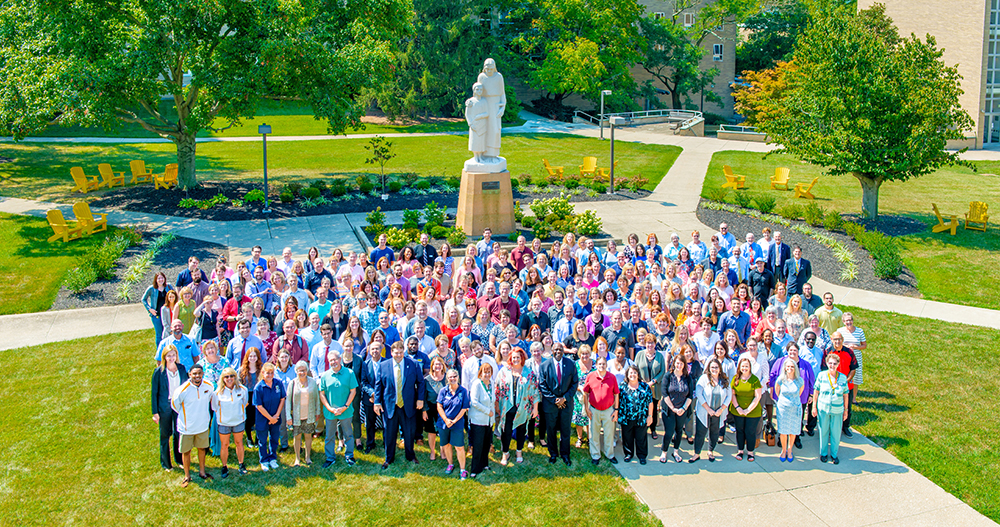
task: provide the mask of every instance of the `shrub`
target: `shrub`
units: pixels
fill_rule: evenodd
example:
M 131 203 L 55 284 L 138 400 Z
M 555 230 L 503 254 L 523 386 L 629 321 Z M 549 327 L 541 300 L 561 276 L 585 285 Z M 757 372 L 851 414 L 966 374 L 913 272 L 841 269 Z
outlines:
M 423 216 L 426 222 L 433 222 L 439 224 L 443 224 L 446 218 L 446 214 L 447 208 L 443 206 L 439 206 L 434 200 L 425 205 L 423 212 Z
M 192 208 L 197 207 L 198 201 L 192 198 L 183 198 L 178 202 L 178 207 L 183 208 Z
M 533 227 L 538 220 L 535 216 L 524 216 L 520 222 L 522 226 L 529 229 Z
M 520 232 L 516 230 L 508 234 L 507 239 L 511 242 L 516 242 L 519 236 L 520 236 Z
M 366 216 L 366 224 L 363 228 L 364 231 L 370 234 L 377 235 L 385 231 L 386 228 L 384 224 L 386 217 L 385 213 L 381 211 L 381 207 L 377 207 L 374 211 L 369 212 Z
M 523 210 L 519 200 L 515 200 L 514 205 L 514 213 L 515 221 L 521 222 L 524 216 Z
M 438 225 L 433 227 L 429 233 L 433 238 L 438 239 L 445 239 L 449 234 L 451 230 L 446 227 Z
M 589 187 L 594 194 L 595 192 L 594 196 L 601 194 L 606 193 L 608 189 L 608 185 L 601 181 L 594 180 L 590 182 Z
M 429 190 L 431 186 L 431 182 L 426 179 L 421 179 L 414 184 L 414 187 L 419 190 Z
M 603 220 L 592 210 L 587 210 L 576 216 L 573 222 L 576 233 L 583 236 L 593 236 L 599 234 L 603 225 Z
M 463 229 L 459 227 L 454 227 L 447 235 L 447 240 L 450 246 L 461 246 L 465 241 L 467 236 Z
M 398 193 L 402 188 L 402 183 L 398 181 L 392 181 L 388 183 L 387 188 L 390 193 Z
M 538 219 L 545 218 L 549 214 L 550 208 L 549 201 L 544 199 L 535 199 L 529 204 L 529 208 L 534 214 Z
M 770 214 L 776 206 L 777 200 L 773 195 L 767 194 L 760 194 L 755 197 L 756 208 L 765 214 Z
M 843 226 L 848 233 L 857 233 L 852 237 L 875 259 L 874 272 L 875 276 L 881 279 L 896 279 L 902 271 L 902 262 L 896 238 L 885 235 L 877 231 L 867 231 L 863 226 L 848 221 Z
M 750 208 L 753 198 L 749 193 L 738 191 L 734 193 L 733 198 L 734 203 L 740 207 L 745 208 Z
M 832 231 L 838 231 L 843 228 L 844 222 L 839 212 L 831 211 L 826 214 L 824 218 L 823 225 L 827 230 Z
M 321 191 L 327 191 L 328 187 L 327 183 L 323 180 L 316 179 L 311 182 L 310 187 L 318 189 Z
M 776 208 L 776 213 L 780 216 L 787 219 L 792 220 L 798 220 L 802 215 L 802 208 L 799 206 L 794 204 L 788 203 Z
M 565 188 L 570 190 L 575 189 L 579 187 L 581 183 L 580 183 L 579 179 L 575 178 L 569 178 L 564 181 L 563 184 Z
M 335 180 L 331 186 L 331 196 L 338 197 L 346 195 L 347 189 L 346 182 L 342 180 Z
M 873 271 L 875 276 L 881 279 L 895 279 L 902 273 L 902 261 L 897 257 L 895 258 L 889 258 L 877 259 Z
M 534 224 L 533 230 L 534 237 L 541 240 L 544 240 L 549 237 L 552 230 L 551 225 L 544 221 L 540 221 Z
M 729 191 L 728 189 L 718 188 L 710 188 L 705 191 L 701 196 L 711 201 L 725 202 Z
M 367 176 L 361 175 L 362 176 L 357 176 L 356 181 L 359 191 L 366 194 L 374 190 L 374 185 L 371 181 Z
M 452 176 L 445 179 L 445 185 L 453 189 L 459 189 L 461 185 L 461 178 Z
M 571 218 L 575 213 L 575 206 L 571 204 L 567 198 L 563 197 L 553 197 L 548 200 L 549 204 L 550 213 L 555 215 L 559 219 L 565 220 Z
M 293 196 L 298 197 L 300 193 L 303 188 L 303 184 L 296 182 L 292 183 L 286 184 L 286 190 L 293 194 Z
M 260 189 L 254 189 L 245 193 L 243 200 L 246 203 L 259 202 L 263 202 L 265 197 L 264 192 Z
M 137 246 L 142 244 L 143 238 L 142 232 L 135 226 L 125 226 L 127 227 L 120 228 L 117 233 L 125 238 L 128 246 Z
M 435 222 L 427 222 L 422 229 L 422 232 L 429 234 L 431 234 L 432 230 L 435 228 L 440 226 L 440 224 Z
M 512 177 L 511 179 L 511 183 L 512 191 L 516 191 L 519 190 L 520 186 L 520 182 L 516 179 Z
M 320 189 L 313 187 L 307 187 L 302 192 L 302 196 L 308 199 L 313 200 L 320 197 L 321 193 Z
M 400 250 L 415 239 L 410 231 L 393 227 L 385 231 L 387 238 L 387 243 L 395 250 Z
M 814 202 L 809 202 L 806 206 L 803 212 L 803 216 L 806 223 L 812 226 L 819 226 L 823 223 L 824 213 L 823 209 Z
M 637 192 L 642 189 L 645 185 L 649 183 L 649 178 L 643 178 L 637 175 L 628 182 L 628 188 L 634 192 Z
M 545 215 L 544 221 L 548 223 L 553 226 L 557 222 L 564 221 L 559 215 L 550 212 L 546 217 Z
M 284 203 L 290 203 L 294 201 L 294 194 L 288 191 L 283 191 L 279 196 L 280 201 Z
M 532 184 L 532 179 L 531 175 L 526 173 L 521 173 L 517 178 L 520 183 L 522 186 L 526 186 Z
M 857 239 L 865 230 L 863 226 L 859 224 L 852 222 L 845 222 L 842 226 L 846 234 L 852 238 Z
M 416 183 L 419 178 L 418 174 L 414 172 L 410 172 L 404 173 L 401 177 L 405 185 L 412 185 Z
M 402 219 L 404 224 L 409 223 L 415 224 L 419 223 L 421 217 L 421 213 L 419 210 L 407 209 L 402 212 Z
M 77 294 L 81 293 L 90 285 L 97 280 L 97 276 L 95 270 L 88 266 L 80 266 L 69 270 L 64 281 L 65 287 Z
M 550 182 L 546 179 L 541 179 L 543 180 L 538 181 L 537 186 L 540 188 L 546 188 L 549 186 Z

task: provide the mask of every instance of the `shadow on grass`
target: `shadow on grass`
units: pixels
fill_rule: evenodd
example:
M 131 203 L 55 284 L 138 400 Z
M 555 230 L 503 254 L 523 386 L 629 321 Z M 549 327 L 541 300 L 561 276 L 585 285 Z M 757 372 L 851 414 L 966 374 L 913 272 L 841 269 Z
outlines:
M 857 426 L 863 426 L 881 419 L 881 415 L 889 413 L 898 413 L 910 410 L 910 406 L 895 404 L 896 398 L 893 394 L 881 391 L 865 391 L 859 390 L 857 398 L 854 405 L 854 409 L 852 419 L 852 425 Z
M 51 243 L 47 241 L 52 234 L 52 230 L 47 224 L 46 220 L 27 216 L 15 216 L 3 220 L 12 223 L 16 226 L 16 235 L 23 240 L 23 245 L 14 252 L 16 256 L 28 258 L 42 258 L 54 256 L 65 256 L 76 257 L 83 256 L 92 248 L 98 245 L 109 235 L 109 231 L 97 233 L 89 237 L 64 243 L 60 240 Z M 72 215 L 68 215 L 67 220 L 72 219 Z

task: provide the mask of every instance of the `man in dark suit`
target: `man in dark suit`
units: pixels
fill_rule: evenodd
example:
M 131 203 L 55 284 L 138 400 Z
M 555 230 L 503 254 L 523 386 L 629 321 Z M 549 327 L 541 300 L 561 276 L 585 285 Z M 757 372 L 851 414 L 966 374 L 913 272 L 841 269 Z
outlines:
M 801 248 L 796 245 L 792 252 L 792 258 L 785 262 L 784 275 L 787 281 L 787 291 L 788 295 L 802 294 L 802 286 L 811 279 L 811 263 L 806 259 L 802 258 Z
M 414 259 L 421 263 L 422 266 L 433 266 L 437 255 L 435 248 L 429 244 L 429 236 L 425 233 L 420 234 L 420 244 L 414 248 Z
M 791 258 L 791 248 L 786 244 L 782 242 L 782 236 L 780 232 L 774 232 L 774 242 L 770 247 L 768 252 L 766 264 L 768 269 L 775 275 L 775 279 L 779 282 L 784 281 L 784 268 L 785 262 Z
M 375 435 L 377 427 L 376 415 L 374 411 L 374 404 L 376 389 L 377 373 L 381 362 L 382 344 L 373 341 L 367 348 L 368 355 L 361 364 L 361 379 L 359 384 L 362 393 L 361 402 L 365 410 L 365 418 L 366 438 L 364 452 L 369 454 L 375 447 Z
M 398 342 L 393 344 L 391 352 L 391 360 L 379 362 L 376 377 L 374 412 L 383 416 L 385 426 L 383 436 L 385 447 L 385 460 L 381 468 L 388 468 L 395 458 L 397 430 L 402 427 L 406 460 L 419 463 L 414 452 L 417 412 L 423 409 L 425 394 L 425 382 L 420 368 L 413 359 L 406 357 L 402 343 Z
M 772 289 L 774 285 L 774 276 L 766 267 L 764 258 L 758 256 L 755 262 L 755 266 L 750 272 L 748 282 L 752 294 L 761 301 L 762 306 L 766 306 Z
M 550 454 L 549 463 L 555 463 L 559 454 L 567 466 L 571 465 L 570 452 L 570 441 L 571 419 L 573 408 L 573 399 L 579 383 L 577 368 L 573 361 L 563 356 L 563 350 L 561 344 L 553 347 L 552 357 L 544 362 L 541 367 L 539 389 L 542 396 L 542 410 L 545 414 L 547 445 Z M 559 433 L 559 444 L 557 448 L 556 439 L 557 428 Z

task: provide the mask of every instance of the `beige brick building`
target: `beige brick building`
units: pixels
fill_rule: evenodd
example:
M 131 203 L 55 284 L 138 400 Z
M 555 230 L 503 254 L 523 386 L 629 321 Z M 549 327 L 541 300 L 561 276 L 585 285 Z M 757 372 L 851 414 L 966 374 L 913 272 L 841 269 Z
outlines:
M 958 100 L 974 122 L 974 128 L 965 132 L 967 139 L 950 146 L 967 146 L 971 148 L 980 148 L 1000 145 L 1000 0 L 858 0 L 858 9 L 865 9 L 877 2 L 885 4 L 887 15 L 893 20 L 901 35 L 907 36 L 912 33 L 923 39 L 929 34 L 934 36 L 938 47 L 944 49 L 943 60 L 947 65 L 956 66 L 963 79 L 961 85 L 964 93 Z

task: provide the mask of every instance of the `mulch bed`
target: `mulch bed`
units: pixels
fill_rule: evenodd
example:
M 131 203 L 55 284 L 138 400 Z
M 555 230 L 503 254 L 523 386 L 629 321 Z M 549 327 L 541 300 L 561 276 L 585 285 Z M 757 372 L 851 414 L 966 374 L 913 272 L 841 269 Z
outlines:
M 309 208 L 302 207 L 299 199 L 291 203 L 281 203 L 275 195 L 269 197 L 270 214 L 262 214 L 263 204 L 258 202 L 237 207 L 226 204 L 207 209 L 178 207 L 180 200 L 184 198 L 199 200 L 209 199 L 221 193 L 230 199 L 241 199 L 248 191 L 261 188 L 260 183 L 205 181 L 197 188 L 186 191 L 176 190 L 154 190 L 152 186 L 132 186 L 113 189 L 90 202 L 94 208 L 140 212 L 217 221 L 237 221 L 250 219 L 296 217 L 363 212 L 369 212 L 380 206 L 383 210 L 421 209 L 431 201 L 449 207 L 456 207 L 458 203 L 458 191 L 436 193 L 403 195 L 398 193 L 389 195 L 389 201 L 384 201 L 379 197 L 363 196 Z M 590 198 L 585 192 L 568 198 L 570 202 L 577 202 L 639 199 L 649 195 L 650 191 L 638 191 L 620 190 L 614 195 L 601 194 Z M 558 196 L 559 192 L 545 193 L 530 193 L 513 191 L 514 199 L 526 204 L 537 198 L 545 199 Z M 324 193 L 323 197 L 330 198 L 329 193 Z
M 99 280 L 77 295 L 63 286 L 60 290 L 50 310 L 56 310 L 106 306 L 140 302 L 142 296 L 147 287 L 152 284 L 153 277 L 157 272 L 164 271 L 169 284 L 173 285 L 180 272 L 187 268 L 187 261 L 190 256 L 196 256 L 201 260 L 200 268 L 210 275 L 219 255 L 229 256 L 228 248 L 222 245 L 182 237 L 178 237 L 161 250 L 141 281 L 133 287 L 130 298 L 127 302 L 117 299 L 117 289 L 127 268 L 136 257 L 147 249 L 149 244 L 157 238 L 159 234 L 143 234 L 143 245 L 128 248 L 116 264 L 116 278 L 109 280 Z
M 753 232 L 758 240 L 764 226 L 782 232 L 783 242 L 791 246 L 798 245 L 802 248 L 803 256 L 812 263 L 813 275 L 835 284 L 872 291 L 920 298 L 920 293 L 916 286 L 917 282 L 911 271 L 904 266 L 903 271 L 896 280 L 881 280 L 874 275 L 874 261 L 867 252 L 851 238 L 844 234 L 820 229 L 848 247 L 854 255 L 858 269 L 856 281 L 844 282 L 839 279 L 841 265 L 830 249 L 809 237 L 783 226 L 763 221 L 741 214 L 724 211 L 707 209 L 699 207 L 697 211 L 697 217 L 703 224 L 715 227 L 724 222 L 728 224 L 729 230 L 742 244 L 745 240 L 746 233 Z M 896 235 L 913 232 L 914 227 L 907 218 L 881 216 L 877 224 L 891 230 L 882 232 L 889 235 Z M 920 223 L 920 230 L 925 230 L 926 226 Z M 702 238 L 708 240 L 711 235 L 707 235 Z M 821 295 L 823 291 L 814 291 Z

